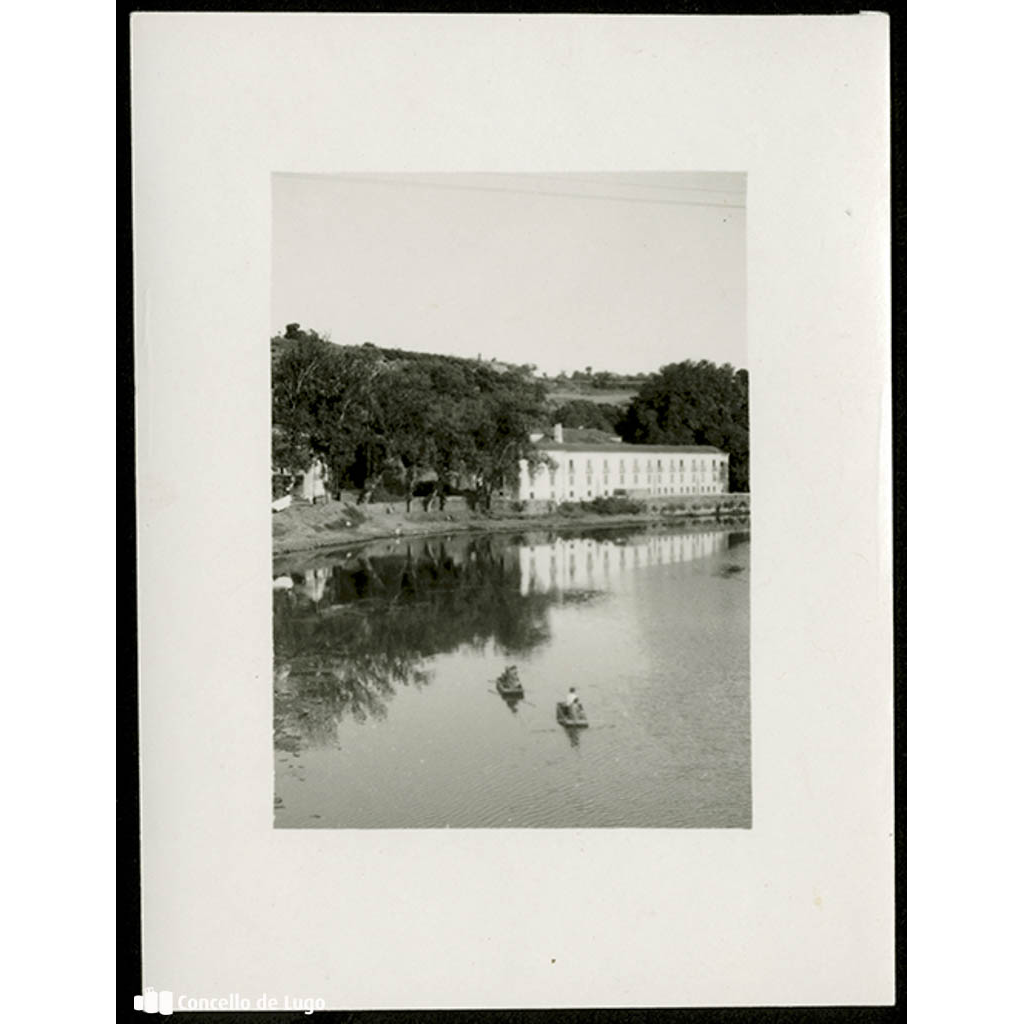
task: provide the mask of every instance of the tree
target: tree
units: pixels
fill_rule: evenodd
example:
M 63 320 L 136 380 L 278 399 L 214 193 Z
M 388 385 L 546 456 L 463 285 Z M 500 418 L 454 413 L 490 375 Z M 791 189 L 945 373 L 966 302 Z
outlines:
M 429 509 L 430 502 L 436 495 L 441 511 L 445 508 L 448 493 L 468 463 L 471 451 L 470 397 L 472 393 L 471 378 L 468 361 L 451 358 L 437 357 L 429 362 L 431 401 L 427 417 L 427 427 L 432 440 L 430 455 L 435 480 L 431 493 L 426 496 L 425 507 Z
M 272 338 L 273 428 L 275 465 L 302 472 L 318 455 L 326 462 L 335 491 L 344 482 L 360 489 L 360 501 L 370 501 L 387 474 L 398 475 L 408 510 L 418 483 L 432 474 L 443 507 L 445 493 L 460 474 L 470 475 L 479 504 L 488 509 L 493 492 L 518 469 L 519 460 L 538 461 L 528 436 L 536 424 L 545 421 L 544 387 L 534 377 L 531 366 L 499 367 L 477 361 L 374 347 L 368 343 L 357 347 L 333 345 L 316 333 L 289 323 L 285 336 Z
M 299 332 L 299 324 L 288 324 L 284 340 L 290 344 L 273 347 L 272 382 L 273 439 L 275 464 L 292 472 L 300 472 L 307 468 L 314 456 L 314 440 L 318 431 L 315 410 L 322 396 L 325 378 L 328 374 L 328 354 L 316 332 Z
M 491 506 L 493 493 L 508 480 L 518 475 L 519 461 L 525 461 L 532 467 L 545 460 L 530 441 L 530 434 L 535 424 L 544 418 L 544 386 L 521 374 L 513 373 L 498 375 L 484 368 L 478 371 L 472 383 L 472 391 L 466 400 L 462 421 L 468 432 L 469 443 L 464 453 L 465 467 L 473 478 L 477 506 L 487 511 Z
M 553 413 L 554 421 L 570 428 L 582 428 L 602 430 L 612 433 L 625 413 L 625 407 L 598 403 L 583 399 L 574 399 L 560 405 Z
M 397 463 L 401 474 L 406 511 L 410 511 L 416 485 L 421 475 L 432 466 L 434 442 L 430 415 L 432 399 L 429 374 L 422 364 L 411 362 L 395 362 L 387 365 L 377 387 L 381 444 L 385 454 L 385 462 Z
M 289 324 L 290 337 L 272 339 L 272 396 L 274 464 L 293 472 L 303 472 L 317 456 L 323 458 L 335 486 L 344 477 L 355 459 L 360 446 L 366 442 L 370 420 L 374 379 L 381 373 L 380 361 L 372 348 L 346 348 L 331 344 L 314 331 L 301 331 L 298 324 Z
M 730 454 L 730 490 L 744 492 L 749 491 L 748 375 L 746 370 L 736 370 L 729 364 L 718 366 L 703 359 L 699 362 L 686 361 L 665 366 L 645 381 L 627 409 L 619 430 L 625 440 L 633 443 L 714 445 Z

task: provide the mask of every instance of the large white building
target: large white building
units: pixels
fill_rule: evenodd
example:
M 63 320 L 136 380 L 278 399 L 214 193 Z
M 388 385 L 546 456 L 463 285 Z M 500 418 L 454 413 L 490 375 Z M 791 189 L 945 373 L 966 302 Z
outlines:
M 563 430 L 562 425 L 555 425 L 553 436 L 537 435 L 534 440 L 537 449 L 550 457 L 551 465 L 538 465 L 531 471 L 525 459 L 520 462 L 518 483 L 513 496 L 519 500 L 566 502 L 586 501 L 605 496 L 653 497 L 728 493 L 729 455 L 714 446 L 637 445 L 624 443 L 618 438 L 593 431 Z

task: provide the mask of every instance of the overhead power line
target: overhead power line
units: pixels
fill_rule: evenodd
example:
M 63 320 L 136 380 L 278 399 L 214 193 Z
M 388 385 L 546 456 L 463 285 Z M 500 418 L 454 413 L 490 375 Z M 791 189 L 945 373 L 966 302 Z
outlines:
M 696 192 L 715 193 L 739 196 L 745 196 L 745 189 L 710 188 L 712 187 L 681 185 L 673 185 L 661 183 L 618 180 L 614 182 L 601 181 L 590 178 L 584 178 L 571 175 L 573 182 L 586 183 L 605 186 L 612 184 L 623 187 L 656 189 L 680 192 Z
M 538 196 L 556 198 L 574 198 L 591 200 L 662 205 L 704 207 L 719 209 L 744 209 L 746 204 L 677 199 L 679 200 L 617 195 L 597 195 L 588 193 L 553 191 L 537 189 L 506 188 L 472 184 L 449 184 L 408 179 L 398 179 L 349 175 L 330 176 L 334 180 L 360 184 L 383 185 L 437 189 L 455 191 L 470 191 L 514 195 Z M 326 177 L 318 175 L 289 175 L 284 176 L 305 177 Z

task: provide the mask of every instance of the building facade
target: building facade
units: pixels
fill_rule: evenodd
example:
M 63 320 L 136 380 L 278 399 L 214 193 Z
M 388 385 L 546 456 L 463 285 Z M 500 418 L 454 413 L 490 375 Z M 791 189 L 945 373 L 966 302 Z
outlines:
M 598 435 L 593 431 L 571 431 L 556 425 L 552 437 L 538 436 L 534 441 L 537 450 L 547 455 L 552 463 L 531 468 L 525 460 L 520 461 L 517 486 L 513 496 L 519 500 L 566 502 L 588 501 L 598 497 L 621 496 L 643 498 L 728 493 L 729 455 L 714 446 L 634 445 L 608 435 Z

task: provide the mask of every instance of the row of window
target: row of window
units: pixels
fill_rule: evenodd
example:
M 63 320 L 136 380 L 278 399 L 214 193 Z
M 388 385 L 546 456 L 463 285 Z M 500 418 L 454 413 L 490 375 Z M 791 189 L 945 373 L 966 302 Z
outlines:
M 693 486 L 691 487 L 674 487 L 656 488 L 652 491 L 656 495 L 721 493 L 721 487 L 703 486 Z M 575 491 L 570 489 L 568 496 L 572 499 L 576 497 Z M 535 491 L 529 491 L 529 499 L 535 499 L 536 495 Z M 593 497 L 593 490 L 587 490 L 586 497 Z M 581 491 L 581 500 L 583 495 Z
M 696 459 L 691 460 L 691 471 L 703 470 L 707 467 L 713 469 L 724 469 L 727 461 L 723 459 L 714 459 L 709 462 Z M 619 473 L 625 472 L 627 459 L 619 459 Z M 680 473 L 685 472 L 685 460 L 681 457 L 678 461 L 678 468 Z M 640 465 L 640 458 L 633 458 L 633 471 L 639 471 Z M 607 474 L 609 467 L 609 459 L 603 459 L 603 472 Z M 656 459 L 656 470 L 661 472 L 663 468 L 662 459 Z M 573 472 L 575 467 L 573 459 L 568 459 L 568 471 Z M 588 474 L 592 469 L 592 460 L 588 458 L 585 463 Z M 675 468 L 671 460 L 666 459 L 669 469 L 674 472 Z M 652 467 L 648 459 L 647 466 L 649 472 Z
M 648 485 L 655 483 L 663 483 L 663 473 L 647 469 L 645 478 Z M 557 478 L 556 470 L 550 470 L 549 476 L 551 489 L 555 489 Z M 570 469 L 568 476 L 568 483 L 570 487 L 574 486 L 576 481 L 575 473 Z M 626 482 L 626 473 L 620 470 L 618 481 L 620 486 L 624 486 Z M 635 487 L 639 484 L 640 474 L 635 470 L 632 475 L 632 481 Z M 675 471 L 671 471 L 669 475 L 669 483 L 674 485 L 676 481 Z M 591 485 L 593 478 L 589 471 L 586 475 L 586 483 Z M 609 480 L 607 471 L 603 475 L 603 482 L 607 487 Z M 726 477 L 724 471 L 720 475 L 720 480 L 724 481 Z M 708 478 L 702 473 L 700 479 L 702 483 Z M 531 479 L 536 479 L 536 473 L 531 473 Z M 682 473 L 679 479 L 682 480 Z
M 645 475 L 646 482 L 650 484 L 655 482 L 662 483 L 664 474 L 648 470 Z M 553 470 L 550 474 L 550 483 L 553 488 L 556 482 L 556 475 Z M 574 485 L 576 478 L 574 473 L 570 472 L 568 482 L 570 486 Z M 627 477 L 623 472 L 619 474 L 619 484 L 624 485 Z M 631 475 L 635 486 L 639 481 L 639 474 L 635 472 Z M 669 474 L 669 482 L 674 484 L 676 479 L 675 472 Z M 593 476 L 589 472 L 586 476 L 587 485 L 592 482 Z M 607 486 L 609 479 L 608 474 L 603 474 L 603 481 Z M 703 482 L 708 478 L 702 473 L 699 479 Z M 720 479 L 725 480 L 724 473 Z

